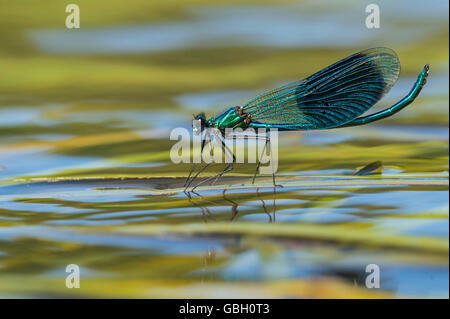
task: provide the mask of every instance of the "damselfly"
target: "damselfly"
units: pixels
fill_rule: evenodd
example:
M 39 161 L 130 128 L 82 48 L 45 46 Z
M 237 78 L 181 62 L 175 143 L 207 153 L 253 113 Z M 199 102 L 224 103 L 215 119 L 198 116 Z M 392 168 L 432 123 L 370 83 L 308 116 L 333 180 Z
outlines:
M 228 150 L 232 155 L 233 159 L 222 172 L 197 184 L 194 188 L 211 180 L 217 181 L 223 174 L 232 170 L 235 157 L 232 151 L 227 148 L 224 142 L 226 128 L 261 128 L 270 129 L 274 128 L 284 131 L 315 130 L 355 126 L 370 123 L 393 115 L 411 103 L 419 94 L 426 82 L 429 70 L 429 64 L 425 65 L 410 92 L 402 99 L 390 107 L 379 112 L 365 116 L 360 116 L 375 104 L 388 92 L 398 79 L 400 68 L 400 64 L 395 52 L 388 48 L 372 48 L 352 55 L 337 62 L 323 69 L 303 80 L 293 82 L 257 96 L 242 106 L 230 107 L 218 116 L 207 120 L 203 112 L 194 117 L 200 121 L 200 130 L 194 133 L 200 134 L 207 128 L 216 128 L 220 133 L 223 154 Z M 191 185 L 195 178 L 211 164 L 207 162 L 191 179 L 196 163 L 192 168 L 185 182 L 186 189 Z M 263 152 L 268 144 L 271 153 L 270 140 L 269 136 L 256 136 L 265 140 Z M 261 161 L 259 156 L 256 170 L 253 176 L 253 184 Z M 202 153 L 207 139 L 203 139 L 201 147 Z M 275 182 L 275 174 L 272 170 L 273 186 L 277 186 Z

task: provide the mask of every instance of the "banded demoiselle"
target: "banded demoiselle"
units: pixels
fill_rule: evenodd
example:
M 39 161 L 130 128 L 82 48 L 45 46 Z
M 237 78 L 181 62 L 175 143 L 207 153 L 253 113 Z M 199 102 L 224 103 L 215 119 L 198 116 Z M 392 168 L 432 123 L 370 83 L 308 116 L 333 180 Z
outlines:
M 206 119 L 204 112 L 199 114 L 194 118 L 200 121 L 200 134 L 207 128 L 217 128 L 221 134 L 222 140 L 222 150 L 224 154 L 226 146 L 223 140 L 226 128 L 262 128 L 286 131 L 317 130 L 356 126 L 370 123 L 393 115 L 414 101 L 419 94 L 426 82 L 429 70 L 429 64 L 424 66 L 410 92 L 402 99 L 390 107 L 379 112 L 364 116 L 360 116 L 374 105 L 388 92 L 398 79 L 400 71 L 400 65 L 397 55 L 391 48 L 372 48 L 354 54 L 339 61 L 323 69 L 303 80 L 293 82 L 257 96 L 242 106 L 230 107 L 215 118 Z M 197 184 L 194 188 L 210 180 L 215 178 L 214 182 L 225 173 L 232 170 L 235 159 L 234 154 L 230 151 L 234 160 L 220 173 Z M 192 182 L 210 163 L 204 165 L 191 179 L 196 163 L 191 170 L 185 184 L 186 190 Z M 270 141 L 269 136 L 258 137 L 266 140 L 263 152 Z M 261 161 L 260 156 L 252 183 L 254 183 L 257 171 Z M 202 141 L 201 152 L 203 152 L 206 140 Z M 272 170 L 273 183 L 275 188 L 275 174 Z

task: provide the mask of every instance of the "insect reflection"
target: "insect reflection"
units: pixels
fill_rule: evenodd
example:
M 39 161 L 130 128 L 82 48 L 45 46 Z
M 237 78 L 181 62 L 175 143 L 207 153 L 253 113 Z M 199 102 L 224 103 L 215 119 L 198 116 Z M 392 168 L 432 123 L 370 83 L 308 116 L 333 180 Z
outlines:
M 205 197 L 194 191 L 186 191 L 184 192 L 187 197 L 189 202 L 195 206 L 197 206 L 201 211 L 202 220 L 206 223 L 209 221 L 215 221 L 217 220 L 211 212 L 210 207 L 220 206 L 222 203 L 215 202 L 205 198 Z M 273 192 L 272 209 L 268 208 L 266 204 L 266 200 L 262 198 L 258 188 L 257 187 L 255 194 L 261 203 L 261 207 L 266 215 L 268 216 L 268 222 L 273 224 L 276 220 L 276 191 Z M 238 219 L 244 215 L 239 216 L 239 203 L 227 197 L 226 193 L 226 189 L 224 189 L 221 194 L 222 196 L 222 201 L 228 202 L 231 209 L 229 220 L 230 222 Z

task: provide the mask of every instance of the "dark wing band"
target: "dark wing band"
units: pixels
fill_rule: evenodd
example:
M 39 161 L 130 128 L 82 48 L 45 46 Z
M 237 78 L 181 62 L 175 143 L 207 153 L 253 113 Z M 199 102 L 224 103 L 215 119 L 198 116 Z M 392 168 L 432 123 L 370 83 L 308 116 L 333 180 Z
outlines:
M 346 123 L 361 115 L 381 99 L 397 81 L 400 70 L 400 64 L 394 51 L 387 48 L 374 48 L 357 53 L 337 62 L 301 81 L 294 82 L 265 93 L 256 97 L 243 106 L 244 112 L 251 116 L 252 122 L 266 124 L 272 127 L 301 130 L 323 129 L 336 127 Z

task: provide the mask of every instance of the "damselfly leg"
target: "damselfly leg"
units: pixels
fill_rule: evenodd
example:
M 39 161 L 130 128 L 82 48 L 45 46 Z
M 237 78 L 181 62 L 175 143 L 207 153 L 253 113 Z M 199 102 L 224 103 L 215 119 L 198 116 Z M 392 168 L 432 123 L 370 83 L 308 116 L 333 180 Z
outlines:
M 188 190 L 187 189 L 192 183 L 199 175 L 202 172 L 212 163 L 213 151 L 211 143 L 211 137 L 208 135 L 207 134 L 210 150 L 210 154 L 211 162 L 207 163 L 201 168 L 200 168 L 194 176 L 189 180 L 190 175 L 191 177 L 192 172 L 197 164 L 198 163 L 195 163 L 193 168 L 192 168 L 187 180 L 186 180 L 185 184 L 185 188 L 184 191 Z M 202 142 L 202 146 L 200 155 L 200 159 L 202 159 L 205 143 Z M 206 142 L 206 138 L 205 137 L 204 142 Z M 193 190 L 196 188 L 194 187 L 192 190 Z
M 184 184 L 183 187 L 185 187 L 185 192 L 186 190 L 186 189 L 190 183 L 188 184 L 189 181 L 192 174 L 196 167 L 198 163 L 194 163 L 194 164 L 191 169 L 189 173 L 187 178 L 186 179 Z M 206 141 L 206 139 L 203 139 L 202 141 L 200 154 L 200 158 L 202 157 L 203 151 Z
M 227 160 L 227 150 L 232 157 L 232 161 L 226 166 L 226 168 L 219 173 L 204 180 L 198 183 L 193 189 L 194 190 L 199 186 L 212 180 L 213 180 L 212 185 L 216 183 L 219 178 L 224 174 L 232 170 L 233 170 L 236 159 L 234 154 L 226 145 L 222 136 L 223 135 L 216 134 L 215 137 L 221 140 L 221 149 L 225 157 L 225 160 Z
M 252 184 L 254 184 L 259 169 L 262 162 L 262 159 L 266 151 L 268 145 L 269 145 L 269 149 L 272 172 L 272 181 L 274 187 L 282 187 L 282 185 L 276 184 L 275 172 L 273 166 L 273 157 L 272 146 L 270 142 L 270 137 L 257 135 L 251 136 L 227 135 L 223 132 L 220 134 L 215 134 L 215 138 L 220 139 L 221 143 L 221 148 L 226 160 L 227 158 L 227 153 L 232 157 L 232 161 L 221 172 L 202 181 L 198 183 L 194 186 L 192 190 L 194 190 L 199 186 L 213 180 L 212 184 L 215 184 L 225 173 L 229 172 L 234 169 L 234 163 L 236 162 L 236 158 L 232 150 L 231 151 L 225 143 L 224 139 L 231 139 L 235 140 L 240 139 L 250 139 L 261 140 L 265 141 L 263 148 L 260 154 L 258 154 L 258 159 L 256 169 L 253 175 Z M 185 189 L 187 189 L 198 176 L 202 172 L 212 163 L 208 163 L 201 168 L 192 178 L 189 182 L 187 180 L 185 184 Z M 211 139 L 209 138 L 210 150 L 210 154 L 212 157 Z M 195 167 L 194 165 L 187 179 L 189 179 Z M 202 142 L 202 148 L 201 152 L 203 152 L 204 144 Z

